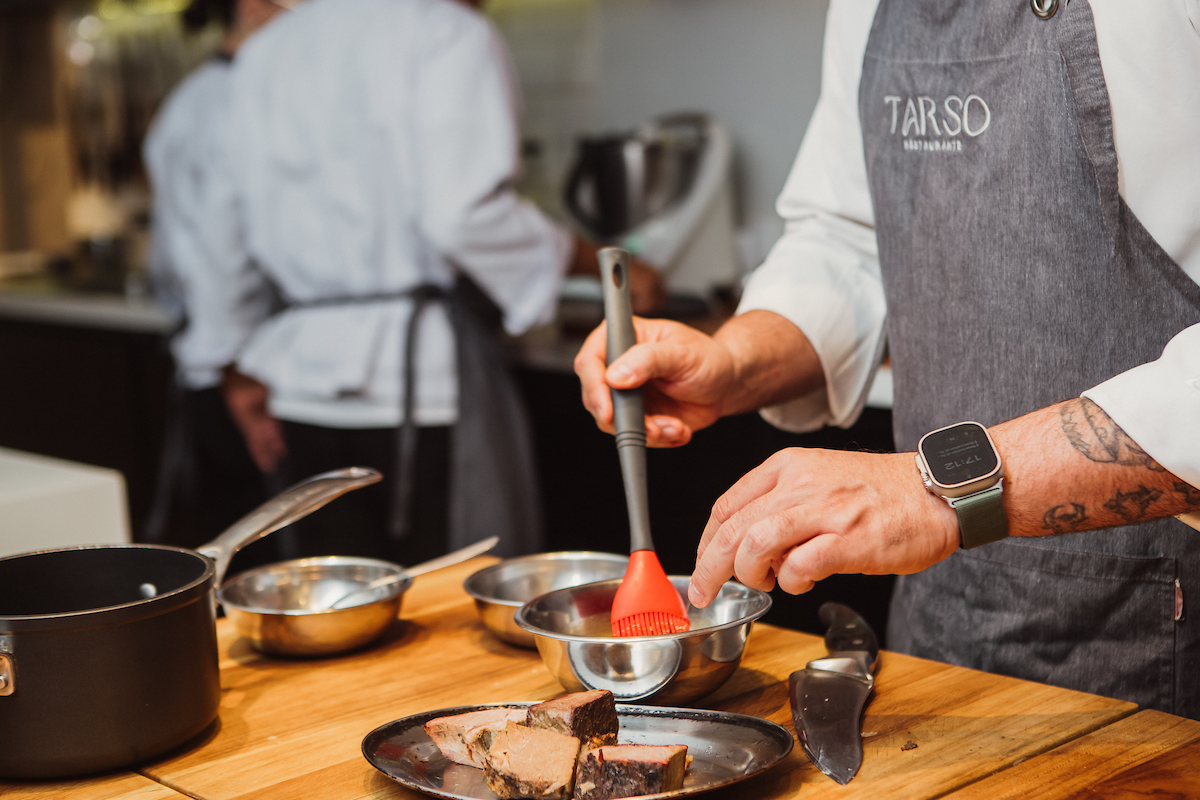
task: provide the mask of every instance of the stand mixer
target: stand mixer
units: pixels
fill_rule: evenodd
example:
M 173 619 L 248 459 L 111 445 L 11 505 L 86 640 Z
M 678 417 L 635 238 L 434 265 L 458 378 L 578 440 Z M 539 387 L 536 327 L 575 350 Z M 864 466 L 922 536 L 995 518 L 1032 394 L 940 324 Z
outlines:
M 731 182 L 732 144 L 726 128 L 702 113 L 680 113 L 660 117 L 626 133 L 580 138 L 565 190 L 564 202 L 573 223 L 601 243 L 619 246 L 661 269 L 671 298 L 666 315 L 673 316 L 671 309 L 703 313 L 714 290 L 736 285 L 741 277 L 735 239 Z M 599 300 L 599 287 L 575 287 L 574 291 L 583 295 L 593 291 Z

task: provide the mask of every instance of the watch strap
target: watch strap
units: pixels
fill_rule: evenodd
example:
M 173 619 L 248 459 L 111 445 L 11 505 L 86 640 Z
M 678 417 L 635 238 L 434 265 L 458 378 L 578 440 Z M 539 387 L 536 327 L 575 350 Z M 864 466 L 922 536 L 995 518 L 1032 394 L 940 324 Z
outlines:
M 982 491 L 963 497 L 949 500 L 957 515 L 959 525 L 961 548 L 969 549 L 1003 539 L 1008 535 L 1007 517 L 1003 504 L 1002 492 L 1004 487 L 1000 481 L 994 486 Z

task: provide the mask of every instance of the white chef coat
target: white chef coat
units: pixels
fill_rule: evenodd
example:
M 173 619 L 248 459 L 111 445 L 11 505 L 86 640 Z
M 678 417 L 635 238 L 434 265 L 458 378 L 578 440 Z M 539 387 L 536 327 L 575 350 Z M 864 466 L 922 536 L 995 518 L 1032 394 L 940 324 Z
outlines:
M 224 173 L 238 205 L 212 209 L 232 230 L 243 213 L 249 259 L 223 262 L 212 274 L 212 301 L 196 311 L 209 326 L 234 328 L 249 339 L 245 347 L 210 351 L 213 364 L 232 362 L 271 387 L 271 413 L 282 419 L 343 428 L 396 426 L 401 420 L 402 346 L 411 304 L 407 299 L 289 310 L 253 326 L 234 310 L 267 277 L 293 302 L 399 293 L 429 281 L 449 288 L 457 267 L 469 274 L 502 308 L 506 331 L 515 334 L 549 318 L 571 253 L 572 237 L 512 190 L 519 166 L 515 89 L 507 56 L 499 36 L 484 17 L 454 0 L 309 0 L 277 18 L 239 51 L 235 64 Z M 422 425 L 450 424 L 457 415 L 454 337 L 441 305 L 427 308 L 417 331 L 415 421 Z
M 786 223 L 785 233 L 747 283 L 738 312 L 761 309 L 778 313 L 795 323 L 814 344 L 826 377 L 826 386 L 810 395 L 764 410 L 764 417 L 781 428 L 805 432 L 828 424 L 848 427 L 859 417 L 878 363 L 886 313 L 858 111 L 858 91 L 863 59 L 878 0 L 832 0 L 827 20 L 821 93 L 792 171 L 776 206 Z M 1200 106 L 1200 6 L 1191 0 L 1157 0 L 1151 3 L 1131 3 L 1126 0 L 1091 0 L 1100 55 L 1110 98 L 1121 195 L 1148 231 L 1189 276 L 1200 282 L 1200 139 L 1195 135 Z M 1200 324 L 1177 334 L 1159 360 L 1120 374 L 1085 393 L 1159 463 L 1193 485 L 1200 485 Z
M 202 300 L 209 284 L 208 273 L 214 263 L 240 262 L 247 257 L 239 228 L 223 224 L 236 221 L 236 215 L 214 219 L 206 211 L 213 207 L 231 204 L 228 184 L 216 179 L 215 166 L 222 153 L 218 142 L 229 118 L 230 66 L 227 59 L 212 58 L 190 73 L 163 102 L 143 142 L 143 157 L 153 192 L 151 244 L 149 267 L 158 301 L 178 322 L 184 322 L 198 295 Z M 249 291 L 232 312 L 242 324 L 205 329 L 189 322 L 170 344 L 179 368 L 178 379 L 185 388 L 200 390 L 218 385 L 220 361 L 212 359 L 211 352 L 236 352 L 247 340 L 246 326 L 256 324 L 269 310 L 272 297 L 263 291 Z

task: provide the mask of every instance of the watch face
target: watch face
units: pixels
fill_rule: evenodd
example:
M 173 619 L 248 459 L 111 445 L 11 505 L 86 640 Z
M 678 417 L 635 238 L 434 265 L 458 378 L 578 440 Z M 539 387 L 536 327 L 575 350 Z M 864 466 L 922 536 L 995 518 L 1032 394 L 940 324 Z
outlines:
M 926 434 L 919 447 L 934 481 L 943 486 L 953 486 L 968 483 L 985 477 L 997 469 L 999 464 L 998 457 L 983 427 L 976 423 L 963 423 Z

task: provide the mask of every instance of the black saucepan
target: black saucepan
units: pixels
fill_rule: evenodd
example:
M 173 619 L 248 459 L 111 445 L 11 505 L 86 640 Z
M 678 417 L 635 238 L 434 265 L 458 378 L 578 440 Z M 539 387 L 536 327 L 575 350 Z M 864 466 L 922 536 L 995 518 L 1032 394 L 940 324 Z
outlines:
M 217 717 L 220 691 L 215 623 L 215 595 L 232 556 L 241 547 L 308 514 L 346 492 L 381 480 L 376 470 L 354 467 L 319 475 L 295 485 L 243 518 L 211 543 L 195 550 L 146 544 L 75 547 L 20 554 L 0 559 L 0 777 L 21 779 L 63 777 L 124 767 L 162 754 L 201 734 Z

